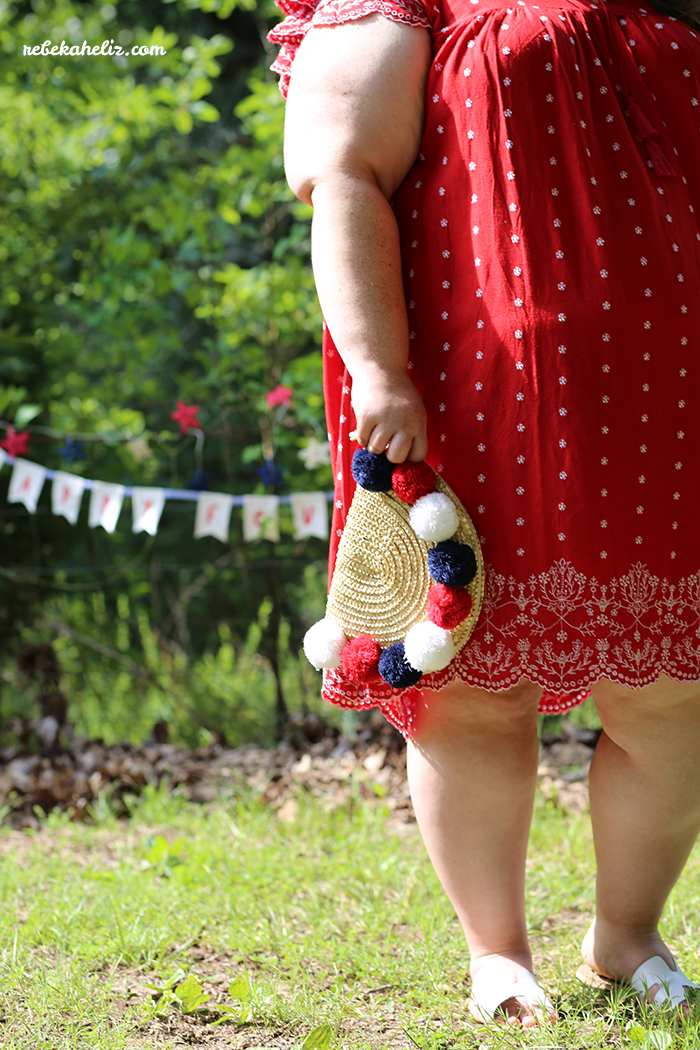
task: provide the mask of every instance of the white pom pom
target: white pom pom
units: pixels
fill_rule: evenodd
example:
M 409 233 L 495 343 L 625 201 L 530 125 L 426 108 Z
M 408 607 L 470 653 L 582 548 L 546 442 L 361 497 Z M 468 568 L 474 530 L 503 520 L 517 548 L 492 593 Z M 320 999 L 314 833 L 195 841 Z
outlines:
M 425 672 L 437 671 L 443 669 L 453 658 L 455 651 L 454 643 L 450 632 L 429 621 L 425 621 L 417 624 L 409 630 L 404 640 L 405 652 L 405 657 L 409 664 L 417 670 Z
M 324 618 L 316 623 L 306 632 L 303 642 L 303 649 L 308 660 L 317 670 L 324 668 L 329 669 L 338 667 L 340 663 L 340 655 L 348 640 L 341 627 L 330 619 Z
M 451 499 L 443 493 L 434 492 L 418 499 L 409 512 L 409 520 L 414 531 L 421 539 L 434 542 L 440 542 L 449 538 L 455 533 L 459 525 L 459 519 L 457 511 Z

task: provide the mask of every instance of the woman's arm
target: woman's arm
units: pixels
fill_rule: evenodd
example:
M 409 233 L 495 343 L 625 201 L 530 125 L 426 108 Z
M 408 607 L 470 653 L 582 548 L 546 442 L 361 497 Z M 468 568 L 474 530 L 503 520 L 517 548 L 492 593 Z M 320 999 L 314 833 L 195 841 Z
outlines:
M 392 22 L 376 14 L 354 22 L 309 30 L 296 58 L 288 97 L 285 136 L 285 163 L 290 187 L 298 197 L 313 204 L 312 253 L 315 278 L 322 309 L 335 343 L 353 379 L 352 399 L 360 444 L 376 452 L 386 449 L 392 462 L 424 459 L 427 449 L 425 413 L 421 399 L 407 374 L 408 327 L 402 283 L 398 231 L 389 200 L 418 155 L 422 131 L 424 83 L 432 52 L 428 31 Z

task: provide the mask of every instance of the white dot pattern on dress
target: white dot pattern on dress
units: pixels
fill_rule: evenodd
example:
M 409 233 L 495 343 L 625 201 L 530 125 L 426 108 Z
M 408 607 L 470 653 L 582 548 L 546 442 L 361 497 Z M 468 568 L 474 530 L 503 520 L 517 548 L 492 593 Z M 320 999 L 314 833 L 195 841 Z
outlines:
M 700 496 L 696 491 L 700 420 L 687 408 L 700 381 L 700 307 L 698 261 L 700 190 L 695 174 L 700 166 L 700 63 L 687 45 L 690 28 L 661 15 L 646 17 L 629 1 L 624 27 L 611 15 L 616 47 L 600 29 L 602 14 L 568 3 L 547 15 L 523 0 L 507 10 L 481 0 L 473 6 L 489 14 L 485 23 L 464 2 L 459 19 L 438 0 L 437 51 L 427 84 L 430 111 L 418 162 L 393 200 L 402 235 L 416 377 L 423 387 L 444 477 L 479 515 L 490 559 L 484 622 L 458 659 L 459 673 L 487 688 L 504 687 L 526 673 L 554 688 L 576 689 L 603 673 L 636 685 L 656 678 L 659 668 L 700 678 L 700 656 L 683 655 L 683 642 L 700 627 L 700 608 L 689 599 L 700 577 L 680 577 L 695 549 Z M 617 85 L 624 83 L 658 133 L 654 140 L 678 175 L 660 176 Z M 522 48 L 519 41 L 537 31 L 539 48 Z M 464 210 L 453 235 L 456 199 Z M 339 8 L 361 0 L 325 0 Z M 663 605 L 671 587 L 679 605 Z M 523 107 L 524 92 L 540 103 Z M 673 529 L 662 508 L 673 507 Z M 513 485 L 502 483 L 515 470 Z

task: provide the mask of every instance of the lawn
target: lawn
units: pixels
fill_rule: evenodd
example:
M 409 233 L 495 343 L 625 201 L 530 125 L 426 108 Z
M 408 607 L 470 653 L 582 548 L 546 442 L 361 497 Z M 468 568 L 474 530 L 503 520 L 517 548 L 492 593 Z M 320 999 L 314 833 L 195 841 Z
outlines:
M 400 822 L 381 801 L 356 800 L 332 810 L 313 797 L 277 814 L 253 798 L 225 797 L 205 808 L 151 787 L 132 806 L 131 820 L 117 821 L 106 803 L 93 808 L 94 823 L 70 823 L 66 815 L 51 814 L 36 831 L 0 830 L 0 1018 L 3 1050 L 110 1050 L 204 1046 L 212 1048 L 345 1048 L 349 1050 L 538 1047 L 592 1048 L 626 1046 L 699 1047 L 700 1024 L 694 1019 L 681 1027 L 652 1015 L 622 995 L 618 1001 L 598 997 L 574 981 L 578 944 L 587 924 L 593 903 L 593 855 L 587 817 L 563 813 L 551 800 L 538 799 L 529 866 L 529 920 L 538 972 L 555 1000 L 561 1019 L 557 1026 L 528 1032 L 478 1026 L 466 1014 L 468 958 L 458 925 L 427 861 L 415 824 Z M 697 973 L 700 852 L 696 852 L 668 908 L 664 930 L 686 971 Z

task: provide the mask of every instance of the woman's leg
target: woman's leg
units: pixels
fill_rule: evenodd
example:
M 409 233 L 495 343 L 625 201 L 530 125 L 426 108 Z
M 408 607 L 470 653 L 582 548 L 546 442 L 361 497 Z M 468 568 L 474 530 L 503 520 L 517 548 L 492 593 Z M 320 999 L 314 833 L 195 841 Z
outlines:
M 583 944 L 584 960 L 596 970 L 614 978 L 629 978 L 640 964 L 657 953 L 671 963 L 671 955 L 659 936 L 658 925 L 665 901 L 681 873 L 700 830 L 700 683 L 678 683 L 662 675 L 658 683 L 633 691 L 604 680 L 592 688 L 603 730 L 590 770 L 591 811 L 598 868 L 596 919 Z
M 410 789 L 420 829 L 431 860 L 461 922 L 469 946 L 472 978 L 485 966 L 502 970 L 504 986 L 516 982 L 523 968 L 531 971 L 532 961 L 526 932 L 524 898 L 525 864 L 538 761 L 537 708 L 542 689 L 525 681 L 513 689 L 498 693 L 482 691 L 457 683 L 437 693 L 423 692 L 418 711 L 415 735 L 408 748 L 408 772 Z M 532 1009 L 503 995 L 508 1016 L 532 1023 Z

